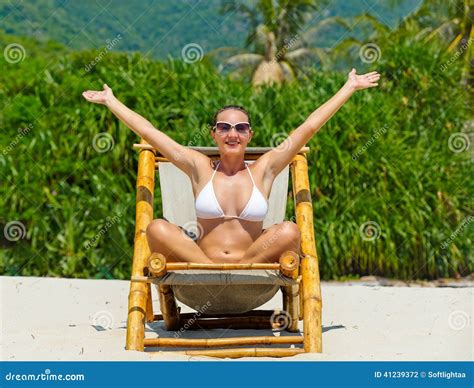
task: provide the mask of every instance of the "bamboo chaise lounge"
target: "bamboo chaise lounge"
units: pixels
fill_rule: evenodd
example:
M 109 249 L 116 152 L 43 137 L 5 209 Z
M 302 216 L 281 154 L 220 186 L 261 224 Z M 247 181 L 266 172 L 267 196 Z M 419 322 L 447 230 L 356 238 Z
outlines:
M 193 196 L 189 178 L 151 146 L 143 140 L 134 146 L 139 152 L 136 205 L 136 221 L 131 282 L 128 303 L 128 315 L 126 345 L 127 350 L 145 351 L 145 347 L 172 348 L 183 348 L 185 354 L 235 358 L 249 356 L 284 357 L 306 352 L 322 353 L 322 306 L 319 270 L 313 224 L 313 215 L 306 154 L 310 150 L 305 146 L 275 180 L 269 200 L 269 211 L 262 228 L 284 221 L 288 191 L 288 179 L 290 170 L 295 209 L 295 219 L 301 233 L 301 253 L 287 252 L 280 257 L 278 263 L 252 264 L 222 264 L 166 263 L 165 257 L 159 253 L 151 253 L 147 242 L 146 233 L 147 226 L 153 219 L 153 202 L 155 186 L 155 170 L 159 171 L 163 208 L 163 216 L 171 222 L 181 226 L 195 219 Z M 166 330 L 230 328 L 235 329 L 283 329 L 296 335 L 234 337 L 213 339 L 165 338 L 145 338 L 145 322 L 163 321 Z M 272 298 L 279 289 L 283 293 L 282 311 L 255 309 Z M 261 147 L 247 147 L 244 160 L 253 161 L 270 149 Z M 153 314 L 151 284 L 155 284 L 159 297 L 161 314 Z M 212 158 L 219 158 L 218 147 L 192 147 Z M 176 299 L 198 311 L 202 308 L 202 314 L 180 313 Z M 303 334 L 298 333 L 298 323 L 303 320 Z M 209 300 L 206 310 L 202 305 Z M 241 347 L 263 345 L 264 347 Z

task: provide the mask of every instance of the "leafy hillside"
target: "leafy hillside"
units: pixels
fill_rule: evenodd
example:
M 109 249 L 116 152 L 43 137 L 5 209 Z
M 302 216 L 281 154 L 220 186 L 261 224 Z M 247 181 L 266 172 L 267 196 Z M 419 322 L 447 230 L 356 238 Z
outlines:
M 224 46 L 243 47 L 246 30 L 245 20 L 234 15 L 219 15 L 219 10 L 222 0 L 210 0 L 206 1 L 190 0 L 177 2 L 149 0 L 94 0 L 78 1 L 56 0 L 40 0 L 16 2 L 7 0 L 0 0 L 0 27 L 8 34 L 33 36 L 41 40 L 53 39 L 73 49 L 95 48 L 100 49 L 105 46 L 107 40 L 111 40 L 119 34 L 123 38 L 112 50 L 121 51 L 139 51 L 155 58 L 178 57 L 186 44 L 193 43 L 199 44 L 205 52 Z M 351 17 L 367 11 L 383 23 L 393 28 L 400 19 L 417 8 L 422 0 L 405 0 L 386 4 L 370 3 L 363 1 L 353 1 L 333 0 L 321 12 L 317 13 L 310 19 L 306 28 L 310 27 L 323 17 L 337 15 L 344 17 Z M 320 35 L 313 37 L 323 46 L 330 47 L 344 37 L 346 31 L 333 28 L 323 30 Z M 368 34 L 360 24 L 353 33 L 360 37 Z

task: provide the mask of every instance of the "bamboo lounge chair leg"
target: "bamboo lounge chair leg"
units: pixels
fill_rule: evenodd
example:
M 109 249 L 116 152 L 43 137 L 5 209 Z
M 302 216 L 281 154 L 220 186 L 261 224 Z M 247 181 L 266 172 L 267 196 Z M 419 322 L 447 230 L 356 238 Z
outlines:
M 144 270 L 146 266 L 146 261 L 150 254 L 148 243 L 146 237 L 146 228 L 153 218 L 153 201 L 154 191 L 155 163 L 155 154 L 153 150 L 145 150 L 140 150 L 138 166 L 137 183 L 136 208 L 136 221 L 134 247 L 132 269 L 132 276 L 144 276 Z M 135 282 L 131 281 L 128 302 L 128 313 L 127 328 L 126 349 L 144 351 L 144 329 L 147 299 L 147 283 Z
M 303 303 L 304 299 L 303 294 L 303 284 L 301 281 L 299 284 L 299 309 L 298 307 L 299 313 L 299 319 L 300 321 L 303 320 L 303 314 L 304 308 Z
M 180 325 L 180 319 L 179 310 L 177 306 L 172 287 L 168 285 L 159 285 L 158 290 L 160 303 L 160 307 L 166 330 L 178 330 Z M 147 260 L 147 267 L 149 272 L 154 276 L 160 277 L 166 275 L 167 269 L 166 258 L 161 253 L 153 252 Z
M 153 322 L 154 318 L 153 306 L 152 299 L 151 284 L 149 283 L 147 283 L 147 295 L 146 314 L 146 321 L 149 322 Z
M 303 296 L 303 314 L 304 346 L 305 352 L 322 352 L 322 305 L 320 283 L 319 268 L 313 222 L 313 210 L 310 191 L 307 160 L 305 154 L 297 154 L 293 160 L 291 167 L 293 190 L 295 205 L 296 220 L 301 232 L 301 249 L 303 256 L 301 268 Z
M 290 319 L 289 326 L 285 329 L 290 332 L 298 332 L 298 322 L 299 318 L 298 314 L 299 302 L 299 285 L 293 285 L 291 286 L 285 286 L 281 287 L 283 298 L 283 310 L 287 312 Z M 300 264 L 299 256 L 296 252 L 288 251 L 282 254 L 279 260 L 280 266 L 280 273 L 285 276 L 295 279 L 298 277 L 298 272 Z
M 175 330 L 179 330 L 180 324 L 180 319 L 179 312 L 174 295 L 172 288 L 168 285 L 160 285 L 159 289 L 160 307 L 165 325 L 166 330 L 170 331 Z
M 299 294 L 298 296 L 299 285 L 294 285 L 292 286 L 286 286 L 280 287 L 283 295 L 283 310 L 285 310 L 290 318 L 290 322 L 286 330 L 290 332 L 298 332 L 298 324 L 299 318 L 298 320 Z

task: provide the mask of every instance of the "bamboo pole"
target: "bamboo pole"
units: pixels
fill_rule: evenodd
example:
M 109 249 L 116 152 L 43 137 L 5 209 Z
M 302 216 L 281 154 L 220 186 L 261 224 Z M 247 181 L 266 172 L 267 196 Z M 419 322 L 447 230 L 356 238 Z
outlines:
M 149 322 L 153 322 L 154 318 L 153 305 L 152 300 L 151 285 L 149 282 L 147 285 L 147 296 L 146 315 L 146 321 Z
M 306 351 L 300 348 L 239 348 L 237 349 L 215 349 L 193 350 L 189 350 L 181 353 L 192 356 L 203 356 L 225 358 L 257 357 L 288 357 L 303 353 Z
M 158 169 L 159 167 L 159 163 L 168 163 L 170 162 L 166 157 L 158 156 L 155 159 L 155 169 Z M 251 160 L 256 160 L 262 155 L 256 154 L 252 154 L 248 155 L 244 155 L 244 160 L 248 161 Z M 208 157 L 212 160 L 219 160 L 220 158 L 220 156 L 214 156 L 212 155 Z
M 300 321 L 304 319 L 303 314 L 304 309 L 303 302 L 303 284 L 302 280 L 299 284 L 299 299 L 298 297 L 299 303 L 299 319 Z
M 213 264 L 195 263 L 167 263 L 167 271 L 186 270 L 279 270 L 281 266 L 277 263 L 251 263 L 247 264 L 231 263 L 217 263 Z
M 291 320 L 286 330 L 290 332 L 298 332 L 299 310 L 299 285 L 292 285 L 290 286 L 282 286 L 283 302 L 283 308 L 288 314 Z
M 299 263 L 299 258 L 298 254 L 292 251 L 286 251 L 281 255 L 279 260 L 280 270 L 281 274 L 292 279 L 297 279 L 298 275 Z
M 171 338 L 145 338 L 144 342 L 145 346 L 154 347 L 202 347 L 206 348 L 213 347 L 236 346 L 251 345 L 261 345 L 284 344 L 299 344 L 303 343 L 303 336 L 282 336 L 278 337 L 274 336 L 256 336 L 254 337 L 213 338 L 201 339 Z
M 165 325 L 166 330 L 178 330 L 180 325 L 180 319 L 179 310 L 177 306 L 173 291 L 171 286 L 167 285 L 159 285 L 158 290 L 160 302 L 160 307 Z
M 290 332 L 298 332 L 298 316 L 299 298 L 298 285 L 293 285 L 291 286 L 285 286 L 281 287 L 283 298 L 283 310 L 287 312 L 291 320 L 286 330 Z M 298 253 L 291 251 L 286 251 L 281 256 L 279 261 L 280 265 L 280 273 L 285 276 L 294 279 L 298 279 L 298 272 L 300 263 Z
M 307 352 L 313 352 L 322 353 L 322 313 L 321 315 L 322 306 L 321 293 L 319 281 L 319 271 L 317 258 L 308 254 L 302 260 L 302 270 L 304 275 L 303 286 L 304 291 L 303 294 L 304 319 L 303 323 L 304 337 L 305 338 L 304 347 Z
M 294 157 L 291 167 L 293 191 L 295 203 L 296 221 L 301 233 L 301 249 L 303 256 L 301 268 L 302 276 L 303 302 L 304 348 L 306 352 L 322 352 L 322 307 L 319 268 L 313 222 L 313 210 L 310 191 L 307 160 L 305 154 L 299 154 Z
M 151 274 L 156 277 L 160 277 L 164 276 L 167 272 L 166 259 L 161 253 L 159 253 L 153 252 L 148 259 L 147 264 L 148 269 Z
M 147 283 L 147 296 L 146 315 L 145 320 L 146 318 L 146 322 L 153 322 L 154 320 L 153 304 L 152 300 L 151 283 Z M 149 270 L 145 268 L 144 273 L 145 273 L 149 274 Z M 132 277 L 132 282 L 134 279 L 134 277 Z
M 248 264 L 230 263 L 215 263 L 211 264 L 203 263 L 175 262 L 177 263 L 166 263 L 166 271 L 189 270 L 254 270 L 280 270 L 280 263 L 252 263 Z
M 218 147 L 210 147 L 194 146 L 190 146 L 186 148 L 189 148 L 198 151 L 204 154 L 209 156 L 214 155 L 220 155 Z M 248 147 L 246 150 L 246 155 L 256 154 L 261 155 L 268 151 L 273 149 L 276 147 Z M 147 149 L 157 151 L 157 155 L 160 152 L 151 145 L 147 143 L 143 143 L 137 144 L 133 144 L 133 148 L 140 150 L 143 149 Z M 306 146 L 301 148 L 300 153 L 305 153 L 309 152 L 309 147 Z
M 144 272 L 146 265 L 146 259 L 150 253 L 146 237 L 146 228 L 153 218 L 153 202 L 155 178 L 154 160 L 155 155 L 153 150 L 147 149 L 142 149 L 139 154 L 137 181 L 135 235 L 132 268 L 132 276 L 145 276 Z M 147 289 L 148 285 L 144 283 L 131 281 L 128 302 L 127 336 L 126 337 L 126 349 L 143 351 L 144 347 L 143 343 L 144 339 L 144 324 L 148 293 Z M 143 139 L 140 144 L 147 144 Z

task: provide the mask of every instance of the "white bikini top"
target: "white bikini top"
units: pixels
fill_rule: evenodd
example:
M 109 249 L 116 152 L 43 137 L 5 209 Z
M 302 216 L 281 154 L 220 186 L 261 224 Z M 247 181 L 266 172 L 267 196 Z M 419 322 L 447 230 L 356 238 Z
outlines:
M 199 194 L 195 201 L 196 213 L 197 217 L 205 219 L 224 218 L 236 218 L 256 222 L 263 221 L 268 211 L 268 205 L 267 201 L 261 192 L 256 186 L 251 172 L 246 163 L 245 164 L 251 178 L 253 186 L 251 196 L 245 207 L 239 216 L 231 216 L 225 215 L 216 197 L 212 182 L 220 164 L 220 160 L 210 180 Z

